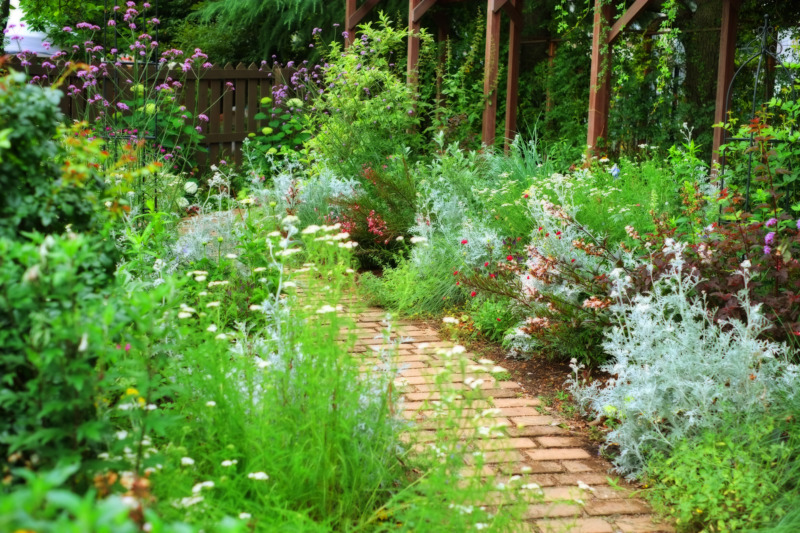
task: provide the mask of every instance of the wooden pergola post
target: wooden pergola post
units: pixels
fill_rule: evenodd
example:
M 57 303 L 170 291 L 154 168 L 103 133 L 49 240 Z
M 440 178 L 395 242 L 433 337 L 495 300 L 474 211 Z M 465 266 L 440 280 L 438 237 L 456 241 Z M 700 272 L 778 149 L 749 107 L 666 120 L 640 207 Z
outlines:
M 345 22 L 345 30 L 347 33 L 345 40 L 345 49 L 353 43 L 357 26 L 364 18 L 381 0 L 366 0 L 362 6 L 357 8 L 357 0 L 345 0 L 346 5 Z
M 418 81 L 417 70 L 418 66 L 420 47 L 420 41 L 418 36 L 421 26 L 419 19 L 415 19 L 415 8 L 420 4 L 422 0 L 409 0 L 409 33 L 408 42 L 407 65 L 407 80 L 408 84 L 416 86 Z
M 725 121 L 725 111 L 728 89 L 733 77 L 735 67 L 734 62 L 739 9 L 741 0 L 723 0 L 720 39 L 720 47 L 717 80 L 715 123 L 719 124 Z M 724 139 L 724 130 L 720 127 L 716 127 L 713 133 L 712 156 L 712 163 L 718 163 L 722 160 L 719 151 Z
M 511 7 L 513 7 L 510 26 L 508 69 L 506 110 L 505 123 L 505 149 L 508 150 L 511 142 L 517 131 L 517 115 L 520 66 L 521 33 L 522 27 L 522 6 L 523 0 L 510 0 Z
M 418 35 L 421 28 L 421 20 L 424 14 L 432 7 L 436 4 L 437 0 L 409 0 L 409 34 L 408 47 L 407 80 L 410 85 L 416 85 L 418 80 L 417 75 L 420 47 L 420 42 Z
M 612 26 L 613 14 L 613 4 L 608 0 L 595 0 L 593 34 L 591 60 L 589 109 L 587 139 L 587 145 L 591 154 L 596 148 L 599 138 L 607 136 L 608 132 L 608 121 L 610 102 L 610 79 L 612 57 L 611 48 L 615 40 L 620 36 L 623 29 L 639 15 L 642 11 L 653 0 L 636 0 Z M 610 27 L 608 34 L 604 36 L 604 28 Z
M 490 146 L 494 144 L 496 134 L 497 96 L 497 86 L 499 55 L 499 49 L 501 14 L 493 8 L 496 2 L 489 0 L 487 12 L 487 27 L 484 68 L 484 90 L 485 100 L 482 121 L 482 143 Z
M 610 81 L 611 59 L 610 47 L 603 35 L 604 28 L 610 27 L 612 16 L 612 5 L 601 0 L 595 0 L 593 35 L 591 54 L 590 87 L 587 144 L 590 153 L 596 149 L 599 138 L 607 134 L 608 119 L 610 102 Z
M 505 131 L 506 145 L 516 129 L 516 116 L 518 97 L 518 87 L 522 18 L 522 0 L 488 0 L 487 7 L 487 32 L 484 67 L 485 71 L 484 84 L 485 105 L 483 114 L 482 141 L 485 145 L 494 145 L 496 133 L 497 99 L 497 84 L 499 69 L 499 47 L 501 24 L 501 9 L 511 17 L 508 66 L 508 75 L 506 109 L 506 127 Z
M 548 40 L 548 66 L 552 69 L 554 62 L 556 51 L 557 46 L 556 41 L 552 40 Z M 546 88 L 546 96 L 545 115 L 549 114 L 552 109 L 552 102 L 550 89 L 548 84 Z

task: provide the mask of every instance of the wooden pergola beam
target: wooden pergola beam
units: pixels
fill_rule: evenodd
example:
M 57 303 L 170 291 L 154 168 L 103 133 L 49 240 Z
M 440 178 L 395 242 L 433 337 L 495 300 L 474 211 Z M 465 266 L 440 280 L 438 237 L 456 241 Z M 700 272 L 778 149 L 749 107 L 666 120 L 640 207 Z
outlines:
M 603 27 L 609 25 L 612 19 L 613 11 L 612 5 L 605 3 L 601 0 L 595 0 L 594 15 L 594 24 L 591 57 L 589 108 L 587 142 L 590 152 L 595 150 L 599 139 L 607 134 L 608 119 L 610 102 L 610 55 L 609 50 L 610 46 L 603 37 Z
M 734 61 L 740 0 L 723 0 L 717 82 L 715 117 L 715 125 L 725 122 L 725 110 L 727 103 L 727 92 L 733 78 L 735 67 Z M 724 139 L 724 130 L 720 127 L 716 127 L 713 132 L 712 155 L 712 163 L 720 163 L 721 157 L 719 151 Z
M 610 30 L 606 40 L 607 44 L 612 44 L 620 35 L 623 29 L 635 19 L 642 11 L 646 7 L 653 1 L 651 0 L 637 0 L 630 8 L 628 8 L 625 12 L 613 25 Z
M 516 4 L 520 3 L 513 0 L 505 0 L 502 4 L 501 8 L 510 18 L 513 24 L 520 27 L 522 26 L 522 11 L 521 7 Z
M 437 3 L 437 0 L 423 0 L 416 6 L 415 6 L 412 12 L 412 17 L 411 17 L 414 22 L 419 23 L 421 19 L 430 9 L 432 7 Z
M 345 29 L 347 33 L 347 37 L 345 40 L 345 47 L 351 45 L 354 39 L 355 31 L 357 26 L 364 18 L 381 0 L 366 0 L 364 4 L 357 8 L 357 0 L 346 0 Z

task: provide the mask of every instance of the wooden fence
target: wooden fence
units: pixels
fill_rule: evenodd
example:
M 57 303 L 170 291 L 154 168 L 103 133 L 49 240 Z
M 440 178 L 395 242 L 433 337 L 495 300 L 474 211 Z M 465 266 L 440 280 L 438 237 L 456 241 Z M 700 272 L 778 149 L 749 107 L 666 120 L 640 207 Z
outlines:
M 294 69 L 262 69 L 252 62 L 248 67 L 241 63 L 234 68 L 231 64 L 203 69 L 199 73 L 150 68 L 149 80 L 162 82 L 169 76 L 184 81 L 184 86 L 180 92 L 182 103 L 193 115 L 204 114 L 209 118 L 207 123 L 200 123 L 204 137 L 199 144 L 206 149 L 206 153 L 198 152 L 196 159 L 201 169 L 222 159 L 238 164 L 242 162 L 241 143 L 251 133 L 258 133 L 266 124 L 267 120 L 256 120 L 255 116 L 261 109 L 260 100 L 264 97 L 272 97 L 272 87 L 277 84 L 287 84 Z M 117 83 L 111 78 L 98 80 L 98 85 L 104 82 L 105 86 L 97 87 L 96 92 L 112 102 L 130 98 L 130 88 L 118 81 L 133 77 L 131 65 L 117 67 Z M 65 96 L 61 100 L 61 108 L 66 117 L 75 120 L 85 119 L 86 99 L 82 96 Z M 52 73 L 36 62 L 26 69 L 31 77 Z M 62 91 L 73 84 L 80 88 L 84 82 L 76 75 L 70 75 L 61 85 Z M 120 90 L 127 94 L 116 94 Z

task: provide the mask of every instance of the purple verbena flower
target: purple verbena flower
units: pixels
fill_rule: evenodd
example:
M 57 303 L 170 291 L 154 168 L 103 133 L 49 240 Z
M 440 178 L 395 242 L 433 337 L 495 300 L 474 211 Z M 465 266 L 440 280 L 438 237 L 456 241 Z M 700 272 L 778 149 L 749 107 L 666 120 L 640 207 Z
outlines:
M 774 218 L 770 218 L 766 223 L 766 227 L 771 227 L 776 225 L 777 223 L 777 219 L 773 217 Z

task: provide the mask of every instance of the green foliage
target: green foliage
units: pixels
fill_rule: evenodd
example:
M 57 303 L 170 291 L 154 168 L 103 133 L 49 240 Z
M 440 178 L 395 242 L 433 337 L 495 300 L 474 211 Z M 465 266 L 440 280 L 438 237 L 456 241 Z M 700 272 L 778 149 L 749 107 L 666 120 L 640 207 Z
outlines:
M 344 52 L 338 42 L 331 43 L 328 52 L 328 65 L 324 72 L 324 83 L 329 88 L 314 101 L 316 134 L 309 144 L 310 148 L 341 176 L 352 177 L 359 175 L 364 167 L 380 169 L 387 157 L 402 152 L 404 148 L 420 148 L 422 139 L 414 130 L 420 125 L 420 115 L 424 109 L 424 104 L 417 102 L 412 88 L 406 83 L 404 66 L 399 57 L 405 47 L 406 32 L 393 28 L 385 15 L 378 25 L 367 24 L 361 28 L 361 38 Z
M 78 463 L 66 466 L 59 466 L 50 471 L 34 473 L 25 469 L 17 469 L 13 472 L 25 480 L 26 486 L 8 494 L 0 495 L 0 528 L 4 531 L 25 531 L 32 530 L 42 533 L 83 533 L 89 531 L 112 531 L 116 533 L 135 533 L 141 531 L 141 524 L 132 516 L 131 499 L 118 496 L 99 498 L 96 491 L 90 490 L 82 496 L 69 491 L 67 481 L 79 468 Z M 140 518 L 149 524 L 151 531 L 166 533 L 193 533 L 199 529 L 183 523 L 164 523 L 154 512 L 148 511 Z M 245 531 L 243 524 L 229 518 L 214 525 L 214 531 L 229 533 Z
M 62 232 L 69 224 L 76 232 L 103 223 L 96 211 L 99 202 L 103 197 L 103 184 L 97 172 L 85 167 L 62 172 L 59 161 L 63 153 L 56 138 L 59 134 L 60 114 L 57 108 L 62 93 L 53 89 L 44 89 L 27 84 L 24 74 L 12 73 L 0 79 L 0 130 L 5 132 L 5 147 L 0 148 L 0 187 L 4 191 L 0 199 L 0 236 L 12 237 L 20 232 L 33 231 Z
M 466 148 L 479 148 L 483 109 L 486 99 L 481 89 L 481 80 L 483 73 L 479 62 L 485 46 L 485 15 L 480 11 L 465 34 L 471 37 L 469 41 L 460 42 L 449 39 L 443 44 L 438 42 L 438 47 L 446 60 L 440 61 L 429 52 L 420 59 L 420 91 L 424 100 L 433 104 L 430 130 L 435 132 L 443 131 L 445 144 L 455 142 Z M 429 73 L 425 63 L 436 63 L 436 69 Z
M 105 306 L 106 288 L 112 280 L 114 261 L 106 252 L 102 242 L 79 235 L 45 237 L 36 233 L 29 242 L 0 241 L 0 338 L 5 354 L 2 361 L 2 441 L 0 445 L 5 455 L 19 451 L 37 455 L 46 463 L 53 463 L 59 457 L 79 458 L 83 450 L 101 439 L 104 425 L 96 419 L 95 406 L 98 383 L 95 367 L 113 362 L 113 347 L 105 341 L 109 328 L 115 328 L 116 308 Z
M 324 0 L 246 0 L 238 2 L 228 2 L 224 0 L 211 0 L 200 5 L 186 25 L 187 30 L 181 40 L 186 44 L 196 44 L 200 42 L 217 43 L 220 47 L 219 61 L 258 61 L 274 55 L 281 57 L 307 57 L 311 61 L 318 59 L 315 49 L 308 46 L 314 28 L 323 28 L 325 40 L 341 39 L 341 31 L 345 29 L 342 24 L 345 14 L 345 4 L 337 2 L 331 3 Z M 392 0 L 381 5 L 382 10 L 393 13 L 407 6 L 398 0 Z M 232 38 L 226 43 L 218 37 L 228 35 Z M 191 40 L 198 35 L 202 41 Z
M 669 457 L 659 454 L 652 457 L 648 472 L 653 487 L 645 493 L 658 510 L 676 519 L 680 531 L 711 531 L 715 532 L 759 530 L 778 523 L 800 504 L 800 487 L 797 482 L 800 471 L 800 435 L 796 422 L 797 410 L 777 410 L 761 418 L 732 419 L 720 429 L 706 432 L 695 439 L 684 440 L 675 447 Z
M 260 102 L 265 109 L 254 116 L 256 120 L 269 120 L 260 132 L 248 134 L 251 141 L 250 146 L 256 154 L 271 155 L 278 153 L 287 154 L 299 149 L 312 137 L 308 129 L 311 120 L 305 112 L 303 101 L 298 98 L 292 98 L 284 102 L 282 106 L 273 106 L 267 107 L 273 100 L 268 97 L 263 97 Z
M 446 308 L 464 301 L 463 291 L 456 285 L 452 274 L 459 263 L 457 258 L 453 256 L 447 248 L 433 245 L 426 250 L 431 256 L 429 261 L 419 262 L 411 260 L 402 260 L 395 268 L 385 268 L 380 280 L 381 288 L 377 288 L 378 284 L 374 282 L 368 282 L 365 289 L 370 291 L 382 304 L 391 309 L 407 314 L 427 316 L 436 315 Z
M 473 323 L 475 328 L 491 341 L 500 342 L 507 333 L 517 322 L 518 318 L 506 301 L 501 299 L 481 298 L 482 299 L 473 299 L 469 307 L 469 316 Z

